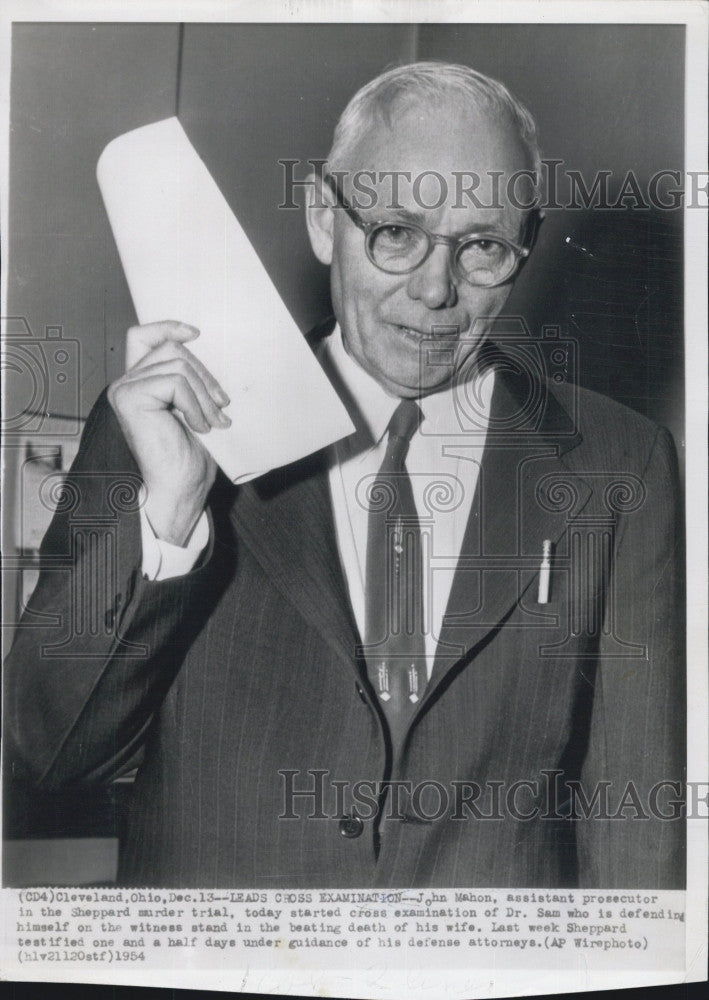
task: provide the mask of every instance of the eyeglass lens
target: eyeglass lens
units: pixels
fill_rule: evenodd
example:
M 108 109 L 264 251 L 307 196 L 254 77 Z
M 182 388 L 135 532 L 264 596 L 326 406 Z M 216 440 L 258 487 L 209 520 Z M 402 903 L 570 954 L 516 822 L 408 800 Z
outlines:
M 429 237 L 421 228 L 403 225 L 384 225 L 373 230 L 369 235 L 368 246 L 370 255 L 374 263 L 383 270 L 393 273 L 405 273 L 421 264 L 429 252 Z M 513 250 L 505 244 L 492 239 L 472 238 L 460 246 L 456 255 L 456 266 L 462 277 L 475 284 L 488 285 L 504 280 L 515 266 L 515 255 Z

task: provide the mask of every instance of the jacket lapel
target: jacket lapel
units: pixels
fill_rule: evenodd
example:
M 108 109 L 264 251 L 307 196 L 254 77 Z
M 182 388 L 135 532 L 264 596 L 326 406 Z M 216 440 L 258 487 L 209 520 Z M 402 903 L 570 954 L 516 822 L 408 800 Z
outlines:
M 438 643 L 433 672 L 421 709 L 451 669 L 464 658 L 467 663 L 491 634 L 515 611 L 520 597 L 525 594 L 525 605 L 534 607 L 544 540 L 552 541 L 555 553 L 560 555 L 569 524 L 581 513 L 591 494 L 590 488 L 571 468 L 564 457 L 582 442 L 570 417 L 554 397 L 544 391 L 537 409 L 528 407 L 529 388 L 502 363 L 497 369 L 490 422 L 473 503 Z M 538 613 L 543 613 L 544 605 L 538 605 Z
M 335 534 L 327 471 L 327 452 L 324 450 L 240 487 L 230 513 L 239 540 L 244 542 L 288 602 L 294 605 L 310 624 L 314 626 L 337 655 L 353 666 L 358 638 L 352 609 L 340 562 Z

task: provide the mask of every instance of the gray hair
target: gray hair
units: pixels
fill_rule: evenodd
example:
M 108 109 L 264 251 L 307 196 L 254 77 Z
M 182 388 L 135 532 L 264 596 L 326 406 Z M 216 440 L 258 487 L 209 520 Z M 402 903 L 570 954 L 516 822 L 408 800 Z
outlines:
M 397 104 L 405 102 L 411 104 L 418 100 L 439 102 L 443 99 L 454 102 L 462 109 L 469 106 L 482 107 L 507 119 L 516 130 L 529 156 L 536 179 L 535 189 L 539 186 L 541 179 L 541 155 L 538 143 L 536 123 L 530 112 L 503 84 L 466 66 L 450 63 L 431 61 L 422 61 L 393 68 L 370 81 L 353 96 L 344 110 L 336 126 L 327 165 L 329 170 L 345 168 L 347 157 L 352 154 L 358 142 L 378 115 L 391 125 L 391 114 Z

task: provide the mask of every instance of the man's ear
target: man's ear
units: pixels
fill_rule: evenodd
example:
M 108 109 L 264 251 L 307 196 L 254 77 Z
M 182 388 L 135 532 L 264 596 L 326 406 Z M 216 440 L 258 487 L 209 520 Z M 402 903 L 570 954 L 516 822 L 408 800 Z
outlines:
M 323 183 L 322 178 L 314 173 L 308 176 L 306 219 L 309 238 L 314 254 L 320 262 L 326 265 L 330 265 L 332 261 L 334 233 L 334 196 L 327 185 Z
M 525 223 L 523 239 L 523 245 L 530 249 L 533 249 L 537 241 L 540 229 L 545 217 L 544 211 L 537 207 L 533 207 L 529 213 Z

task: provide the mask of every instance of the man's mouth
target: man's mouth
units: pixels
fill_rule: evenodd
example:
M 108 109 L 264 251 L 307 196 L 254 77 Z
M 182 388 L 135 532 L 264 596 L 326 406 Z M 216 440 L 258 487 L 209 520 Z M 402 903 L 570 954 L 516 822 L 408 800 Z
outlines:
M 423 330 L 418 328 L 396 323 L 392 325 L 397 332 L 406 338 L 418 343 L 424 340 L 457 340 L 460 333 L 460 327 L 457 325 L 435 325 L 429 329 Z

